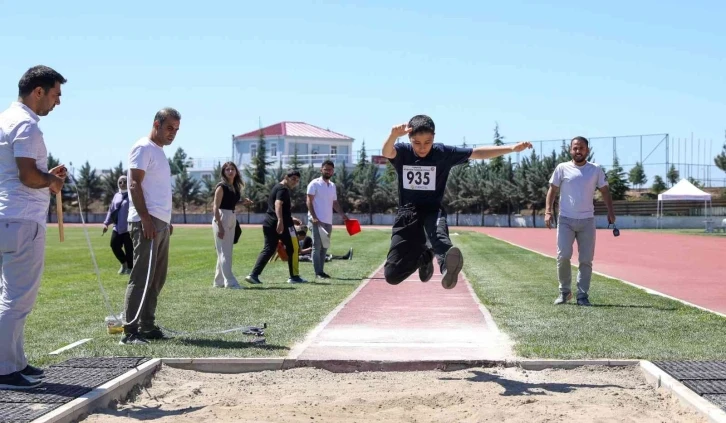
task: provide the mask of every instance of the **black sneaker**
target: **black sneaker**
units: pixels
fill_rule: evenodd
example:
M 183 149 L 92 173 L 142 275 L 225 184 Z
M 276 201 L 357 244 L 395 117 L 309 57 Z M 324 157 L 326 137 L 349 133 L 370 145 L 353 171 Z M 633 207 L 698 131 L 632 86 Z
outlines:
M 120 340 L 119 345 L 147 345 L 150 343 L 142 337 L 137 333 L 128 333 L 123 335 L 125 336 Z
M 290 277 L 287 281 L 287 283 L 291 284 L 302 283 L 307 283 L 308 281 L 304 279 L 299 276 L 293 276 L 295 277 Z
M 247 276 L 246 275 L 245 279 L 248 283 L 253 284 L 262 284 L 262 283 L 256 275 L 251 275 L 251 274 Z
M 154 326 L 154 328 L 150 330 L 141 330 L 139 333 L 140 336 L 147 340 L 158 340 L 169 339 L 158 326 Z
M 35 379 L 43 378 L 45 376 L 44 374 L 44 370 L 33 366 L 28 364 L 24 369 L 20 371 L 22 375 L 31 377 Z
M 451 247 L 447 252 L 445 259 L 445 269 L 443 273 L 442 286 L 446 289 L 451 289 L 455 287 L 457 283 L 459 274 L 463 266 L 464 261 L 462 253 L 458 247 Z
M 41 386 L 43 382 L 28 376 L 23 375 L 21 372 L 15 372 L 8 375 L 0 376 L 0 390 L 23 390 L 32 389 Z
M 591 304 L 589 301 L 588 297 L 582 297 L 577 299 L 577 305 L 582 306 L 591 306 Z
M 562 293 L 558 296 L 554 302 L 554 305 L 559 305 L 564 304 L 572 298 L 572 293 L 570 292 L 565 292 L 567 293 Z
M 433 259 L 423 265 L 418 269 L 419 277 L 422 282 L 428 282 L 431 278 L 432 277 L 434 272 L 434 268 Z
M 353 256 L 353 248 L 351 247 L 348 253 L 347 261 L 348 260 L 352 260 Z
M 317 278 L 326 279 L 330 279 L 331 277 L 331 276 L 324 272 L 321 273 L 316 275 Z

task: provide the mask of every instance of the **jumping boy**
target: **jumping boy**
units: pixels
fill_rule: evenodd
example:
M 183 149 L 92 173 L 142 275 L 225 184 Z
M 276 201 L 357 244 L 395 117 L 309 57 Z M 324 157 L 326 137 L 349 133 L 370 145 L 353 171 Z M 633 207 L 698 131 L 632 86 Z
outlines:
M 491 146 L 472 148 L 453 147 L 439 143 L 434 144 L 435 126 L 431 118 L 424 115 L 416 115 L 406 124 L 394 126 L 382 149 L 383 156 L 387 157 L 396 170 L 398 181 L 399 206 L 392 230 L 391 243 L 384 269 L 386 281 L 390 284 L 399 284 L 418 269 L 421 282 L 428 282 L 433 274 L 433 257 L 436 256 L 443 277 L 442 286 L 447 289 L 454 288 L 463 265 L 463 257 L 459 248 L 453 246 L 449 237 L 446 212 L 441 205 L 449 173 L 452 167 L 473 160 L 489 159 L 515 152 L 519 152 L 532 147 L 530 142 L 522 142 L 512 146 Z M 396 143 L 397 138 L 408 134 L 410 143 Z

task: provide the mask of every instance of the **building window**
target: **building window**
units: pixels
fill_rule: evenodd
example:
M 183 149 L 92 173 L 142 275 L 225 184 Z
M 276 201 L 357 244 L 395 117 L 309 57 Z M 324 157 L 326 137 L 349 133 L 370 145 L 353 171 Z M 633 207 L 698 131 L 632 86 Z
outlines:
M 334 158 L 336 157 L 337 153 L 337 146 L 334 145 L 330 147 L 330 156 Z
M 252 157 L 256 157 L 258 144 L 254 143 L 250 145 L 250 156 Z
M 276 142 L 272 142 L 271 144 L 270 142 L 270 147 L 269 151 L 270 151 L 269 155 L 273 157 L 276 157 L 277 155 L 277 144 Z

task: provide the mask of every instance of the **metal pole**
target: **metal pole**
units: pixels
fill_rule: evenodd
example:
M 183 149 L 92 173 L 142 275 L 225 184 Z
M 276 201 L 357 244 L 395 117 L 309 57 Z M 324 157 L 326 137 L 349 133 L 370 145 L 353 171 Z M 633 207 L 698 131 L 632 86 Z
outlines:
M 613 167 L 615 166 L 615 162 L 617 159 L 617 154 L 616 141 L 616 137 L 613 137 Z

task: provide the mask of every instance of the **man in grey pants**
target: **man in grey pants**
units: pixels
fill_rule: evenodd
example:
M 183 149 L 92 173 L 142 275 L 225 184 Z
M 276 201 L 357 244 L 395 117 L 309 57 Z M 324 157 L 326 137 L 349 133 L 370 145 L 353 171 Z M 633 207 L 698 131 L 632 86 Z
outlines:
M 172 183 L 169 163 L 162 149 L 172 143 L 179 129 L 181 117 L 177 110 L 170 108 L 164 108 L 158 112 L 154 118 L 153 127 L 148 137 L 143 137 L 134 144 L 129 155 L 129 170 L 128 174 L 130 201 L 128 220 L 131 237 L 133 241 L 133 267 L 126 293 L 124 335 L 119 344 L 148 344 L 147 339 L 165 339 L 164 334 L 155 323 L 155 314 L 158 297 L 166 279 L 168 263 L 169 239 L 174 229 L 171 224 L 172 206 Z
M 66 81 L 57 71 L 45 66 L 35 66 L 27 71 L 19 80 L 19 99 L 0 114 L 0 389 L 29 389 L 40 385 L 44 371 L 28 364 L 24 349 L 24 328 L 27 317 L 34 307 L 44 267 L 44 261 L 46 225 L 50 196 L 61 191 L 68 172 L 63 165 L 47 170 L 47 151 L 42 132 L 38 125 L 41 116 L 46 116 L 60 103 L 61 87 Z
M 343 216 L 344 221 L 348 219 L 338 202 L 335 184 L 330 181 L 334 172 L 334 163 L 330 160 L 325 160 L 321 166 L 321 177 L 313 179 L 307 187 L 307 205 L 309 212 L 309 222 L 311 223 L 313 235 L 312 258 L 316 278 L 327 279 L 331 277 L 324 271 L 325 259 L 331 236 L 333 219 L 333 209 Z
M 557 228 L 557 245 L 558 249 L 557 264 L 560 294 L 553 304 L 563 304 L 572 298 L 571 287 L 572 279 L 570 262 L 573 252 L 573 243 L 577 239 L 579 264 L 577 280 L 577 305 L 590 306 L 588 291 L 589 292 L 596 241 L 596 228 L 594 214 L 594 195 L 596 190 L 600 191 L 608 209 L 608 223 L 615 224 L 615 218 L 612 202 L 604 170 L 597 164 L 588 162 L 589 143 L 586 138 L 577 136 L 571 140 L 570 153 L 572 160 L 558 165 L 552 175 L 546 199 L 545 224 L 550 229 L 553 223 L 553 211 L 554 200 L 559 190 L 559 216 Z

